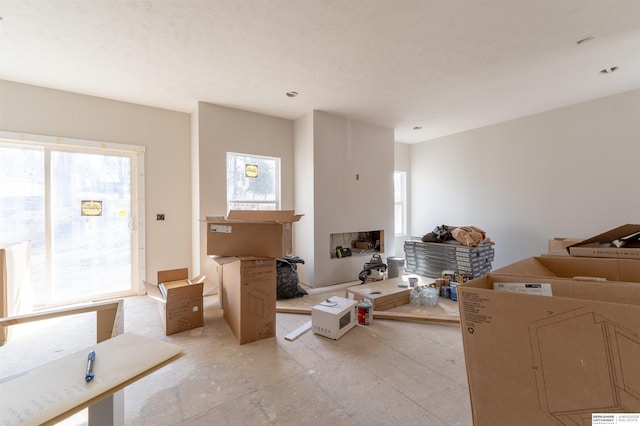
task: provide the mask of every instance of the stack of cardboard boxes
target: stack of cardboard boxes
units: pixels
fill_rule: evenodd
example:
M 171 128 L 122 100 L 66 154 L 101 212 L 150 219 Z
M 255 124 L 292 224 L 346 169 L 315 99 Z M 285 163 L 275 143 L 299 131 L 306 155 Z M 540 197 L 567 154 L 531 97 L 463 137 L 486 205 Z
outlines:
M 525 425 L 590 425 L 593 413 L 640 413 L 640 247 L 637 241 L 640 225 L 625 225 L 583 241 L 571 241 L 563 252 L 525 259 L 463 284 L 458 288 L 461 323 L 474 425 L 514 424 Z M 623 238 L 636 235 L 630 239 L 625 244 Z
M 224 318 L 241 344 L 275 336 L 276 326 L 276 258 L 293 254 L 293 224 L 303 217 L 289 210 L 271 211 L 239 211 L 231 210 L 227 217 L 208 217 L 206 222 L 207 230 L 207 255 L 212 256 L 219 266 L 217 279 L 219 296 Z

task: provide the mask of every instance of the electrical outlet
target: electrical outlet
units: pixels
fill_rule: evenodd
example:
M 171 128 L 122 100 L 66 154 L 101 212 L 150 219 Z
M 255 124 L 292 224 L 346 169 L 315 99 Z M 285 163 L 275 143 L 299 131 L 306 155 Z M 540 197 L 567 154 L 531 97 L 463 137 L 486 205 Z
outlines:
M 164 221 L 165 219 L 165 214 L 157 214 L 156 216 L 156 220 L 159 221 Z

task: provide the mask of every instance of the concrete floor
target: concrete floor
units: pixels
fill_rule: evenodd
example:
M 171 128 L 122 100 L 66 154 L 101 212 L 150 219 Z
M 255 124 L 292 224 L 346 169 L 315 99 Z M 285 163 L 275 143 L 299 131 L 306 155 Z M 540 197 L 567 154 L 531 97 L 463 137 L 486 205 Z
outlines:
M 240 345 L 222 317 L 218 296 L 205 296 L 205 326 L 167 337 L 164 333 L 156 302 L 145 296 L 125 299 L 125 331 L 165 340 L 185 348 L 185 356 L 131 385 L 125 389 L 125 425 L 363 425 L 472 425 L 460 327 L 455 324 L 376 320 L 369 326 L 357 326 L 337 341 L 308 332 L 291 342 L 283 337 L 311 319 L 309 315 L 277 314 L 277 337 Z M 45 323 L 15 326 L 9 342 L 0 348 L 0 377 L 5 377 L 85 348 L 95 342 L 95 314 L 83 314 L 63 320 L 50 320 Z M 65 421 L 65 425 L 86 425 L 86 410 Z

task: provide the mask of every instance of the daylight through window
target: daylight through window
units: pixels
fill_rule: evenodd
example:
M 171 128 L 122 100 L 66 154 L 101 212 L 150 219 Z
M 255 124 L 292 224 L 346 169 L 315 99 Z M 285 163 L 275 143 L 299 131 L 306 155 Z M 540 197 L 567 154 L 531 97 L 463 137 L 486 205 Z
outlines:
M 280 158 L 236 153 L 227 153 L 227 210 L 278 210 L 280 206 Z

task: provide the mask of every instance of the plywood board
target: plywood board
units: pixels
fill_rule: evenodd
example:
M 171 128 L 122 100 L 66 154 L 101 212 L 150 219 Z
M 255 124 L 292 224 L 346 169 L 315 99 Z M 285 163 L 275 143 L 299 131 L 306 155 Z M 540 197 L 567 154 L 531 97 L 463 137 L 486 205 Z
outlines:
M 407 305 L 410 301 L 410 294 L 411 288 L 408 287 L 408 282 L 401 277 L 398 277 L 380 281 L 366 283 L 359 285 L 350 287 L 346 289 L 347 298 L 359 301 L 369 299 L 373 306 L 373 309 L 377 311 L 384 311 L 398 306 Z
M 415 306 L 407 304 L 383 311 L 374 311 L 374 318 L 383 319 L 409 321 L 460 323 L 458 306 L 457 302 L 449 299 L 440 298 L 438 305 L 434 307 L 420 306 Z M 276 312 L 281 313 L 311 314 L 312 307 L 334 295 L 336 296 L 345 297 L 346 290 L 340 290 L 338 291 L 309 295 L 299 298 L 276 301 Z
M 30 425 L 53 424 L 97 402 L 174 360 L 183 353 L 181 347 L 158 340 L 145 337 L 131 333 L 125 333 L 88 348 L 47 364 L 32 369 L 9 378 L 0 384 L 0 417 L 5 424 L 17 424 Z M 94 366 L 95 378 L 89 382 L 85 381 L 88 354 L 93 349 L 96 354 Z

